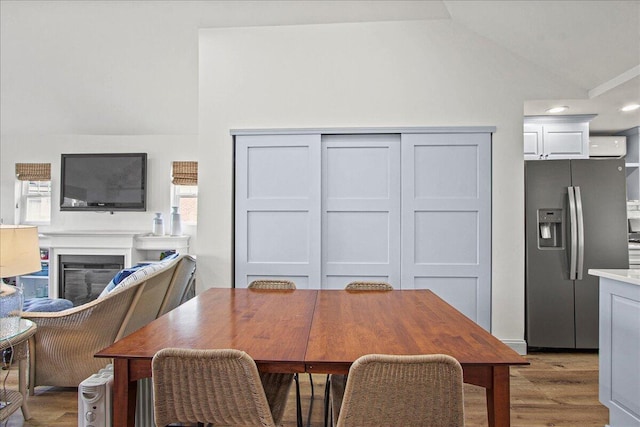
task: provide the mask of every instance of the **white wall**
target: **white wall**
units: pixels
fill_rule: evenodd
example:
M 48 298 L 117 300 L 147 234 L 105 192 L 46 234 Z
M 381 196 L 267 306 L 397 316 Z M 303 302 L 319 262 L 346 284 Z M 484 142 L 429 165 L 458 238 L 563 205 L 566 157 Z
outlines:
M 39 226 L 39 231 L 84 230 L 119 230 L 151 232 L 152 219 L 155 212 L 162 212 L 167 224 L 170 212 L 171 200 L 170 186 L 171 178 L 171 162 L 179 160 L 196 160 L 197 142 L 197 135 L 137 135 L 133 136 L 95 135 L 4 135 L 0 147 L 0 156 L 2 163 L 0 170 L 0 215 L 4 223 L 15 223 L 13 200 L 15 177 L 13 164 L 20 162 L 46 162 L 52 164 L 52 211 L 51 226 Z M 63 212 L 59 211 L 60 187 L 60 159 L 62 153 L 81 153 L 127 152 L 144 152 L 148 153 L 147 164 L 147 177 L 148 187 L 146 212 L 116 212 L 112 215 L 104 212 Z M 192 235 L 193 248 L 195 244 L 195 227 L 185 224 L 184 229 L 185 234 Z
M 449 21 L 398 22 L 200 30 L 200 159 L 208 166 L 200 170 L 200 212 L 207 212 L 207 219 L 199 224 L 198 233 L 201 237 L 198 256 L 200 274 L 207 278 L 206 286 L 226 286 L 232 281 L 232 140 L 229 129 L 260 128 L 410 126 L 497 126 L 493 139 L 492 332 L 500 338 L 517 346 L 522 344 L 524 333 L 524 222 L 522 108 L 525 99 L 584 96 L 583 92 Z
M 173 160 L 197 160 L 198 80 L 198 5 L 171 2 L 49 1 L 3 1 L 0 5 L 0 215 L 5 223 L 14 223 L 14 163 L 19 162 L 52 162 L 53 206 L 52 225 L 39 227 L 41 231 L 72 230 L 121 230 L 150 231 L 154 212 L 161 211 L 167 219 L 170 211 L 170 165 Z M 59 211 L 60 153 L 105 152 L 148 152 L 148 189 L 147 212 L 117 212 L 113 214 Z M 183 233 L 191 235 L 191 251 L 195 250 L 195 226 L 184 225 Z
M 3 134 L 27 133 L 44 135 L 49 134 L 195 134 L 197 130 L 197 101 L 198 91 L 197 68 L 198 19 L 194 7 L 178 7 L 175 2 L 101 1 L 4 1 L 0 2 L 1 33 L 0 92 L 0 124 Z

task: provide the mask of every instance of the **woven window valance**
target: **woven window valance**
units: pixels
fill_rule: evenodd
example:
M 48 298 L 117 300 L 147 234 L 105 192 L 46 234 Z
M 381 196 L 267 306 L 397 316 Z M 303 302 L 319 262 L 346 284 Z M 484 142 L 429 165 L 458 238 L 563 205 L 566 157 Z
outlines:
M 15 171 L 17 179 L 21 181 L 51 181 L 51 167 L 50 163 L 15 163 Z
M 176 161 L 172 163 L 172 183 L 175 185 L 197 185 L 198 179 L 198 161 Z

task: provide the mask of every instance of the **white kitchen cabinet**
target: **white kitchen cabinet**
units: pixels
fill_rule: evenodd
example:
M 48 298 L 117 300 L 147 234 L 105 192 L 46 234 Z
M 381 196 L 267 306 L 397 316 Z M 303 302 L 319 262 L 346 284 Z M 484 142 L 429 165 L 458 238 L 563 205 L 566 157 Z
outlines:
M 524 120 L 523 135 L 525 160 L 543 160 L 589 158 L 589 122 L 596 115 L 577 115 L 575 116 L 526 116 Z
M 599 287 L 599 401 L 609 409 L 609 427 L 640 427 L 640 327 L 640 280 L 636 270 L 589 270 L 590 274 L 600 276 Z
M 620 133 L 620 135 L 626 136 L 627 152 L 625 159 L 627 182 L 627 200 L 640 200 L 640 127 L 637 126 Z
M 235 287 L 245 287 L 253 280 L 264 278 L 293 280 L 298 288 L 319 289 L 341 289 L 352 280 L 389 281 L 396 289 L 430 289 L 489 331 L 491 316 L 491 133 L 494 129 L 486 127 L 453 127 L 445 128 L 234 130 L 235 158 Z
M 542 133 L 542 125 L 538 124 L 524 122 L 524 152 L 525 160 L 533 160 L 542 158 L 543 154 Z

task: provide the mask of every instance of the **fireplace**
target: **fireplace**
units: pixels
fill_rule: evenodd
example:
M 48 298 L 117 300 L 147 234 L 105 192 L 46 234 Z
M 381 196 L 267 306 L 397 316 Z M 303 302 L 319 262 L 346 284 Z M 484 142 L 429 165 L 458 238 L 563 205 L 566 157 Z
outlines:
M 116 273 L 124 268 L 124 256 L 118 255 L 60 255 L 58 259 L 59 283 L 58 296 L 72 301 L 75 306 L 81 305 L 97 298 Z

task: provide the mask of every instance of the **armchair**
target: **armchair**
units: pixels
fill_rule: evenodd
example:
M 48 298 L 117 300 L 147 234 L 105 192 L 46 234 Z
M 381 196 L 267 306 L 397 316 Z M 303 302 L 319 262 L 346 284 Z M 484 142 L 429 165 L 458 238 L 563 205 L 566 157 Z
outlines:
M 195 268 L 195 260 L 190 256 L 185 255 L 173 260 L 150 265 L 129 276 L 108 294 L 88 303 L 70 309 L 57 312 L 23 312 L 23 317 L 37 323 L 38 329 L 30 345 L 30 373 L 29 382 L 30 394 L 34 393 L 34 388 L 40 385 L 70 387 L 76 387 L 85 379 L 105 366 L 105 359 L 94 358 L 95 353 L 153 320 L 165 312 L 166 308 L 176 304 L 176 297 L 168 297 L 173 290 L 182 295 L 181 289 L 186 288 L 191 281 Z

